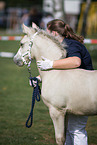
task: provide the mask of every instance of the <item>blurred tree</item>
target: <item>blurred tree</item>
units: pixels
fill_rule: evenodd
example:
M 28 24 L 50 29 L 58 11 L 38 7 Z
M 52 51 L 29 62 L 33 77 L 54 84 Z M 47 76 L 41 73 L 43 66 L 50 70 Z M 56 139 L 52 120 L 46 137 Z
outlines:
M 85 37 L 86 35 L 86 26 L 88 13 L 90 7 L 91 1 L 92 0 L 86 0 L 86 7 L 84 12 L 83 21 L 82 28 L 81 35 Z
M 54 18 L 58 18 L 64 20 L 65 20 L 65 16 L 64 7 L 64 0 L 53 0 L 54 6 L 53 4 L 54 8 L 54 14 L 53 12 Z

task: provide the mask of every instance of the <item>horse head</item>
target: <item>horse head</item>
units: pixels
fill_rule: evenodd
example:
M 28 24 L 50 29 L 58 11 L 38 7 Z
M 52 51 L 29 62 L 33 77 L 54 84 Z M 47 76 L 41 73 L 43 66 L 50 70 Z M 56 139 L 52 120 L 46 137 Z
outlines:
M 24 36 L 20 42 L 20 47 L 17 53 L 14 57 L 14 62 L 19 66 L 23 66 L 24 64 L 28 64 L 29 60 L 35 58 L 37 60 L 41 60 L 41 56 L 43 56 L 49 59 L 54 60 L 59 59 L 66 56 L 66 51 L 58 40 L 58 39 L 53 36 L 47 32 L 38 28 L 35 24 L 33 28 L 28 27 L 23 24 L 22 29 L 23 27 L 23 31 L 25 34 Z
M 33 38 L 34 34 L 38 31 L 36 29 L 30 28 L 26 26 L 23 24 L 22 27 L 23 31 L 25 35 L 24 36 L 20 42 L 20 47 L 18 51 L 14 57 L 14 62 L 19 66 L 23 66 L 23 65 L 28 63 L 31 56 L 32 59 L 34 57 L 32 56 L 31 55 L 31 48 L 33 44 Z

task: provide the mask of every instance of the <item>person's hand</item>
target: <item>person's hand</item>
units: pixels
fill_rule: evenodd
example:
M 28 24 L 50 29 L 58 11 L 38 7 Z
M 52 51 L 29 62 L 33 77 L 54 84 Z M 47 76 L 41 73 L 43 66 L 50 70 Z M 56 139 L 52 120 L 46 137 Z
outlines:
M 32 80 L 32 82 L 31 84 L 31 80 L 29 80 L 29 83 L 31 87 L 33 83 L 34 88 L 35 87 L 37 86 L 37 81 Z
M 29 84 L 31 87 L 33 82 L 33 86 L 36 87 L 37 83 L 37 81 L 36 81 L 32 79 L 32 84 L 30 79 L 29 81 Z M 36 77 L 38 80 L 38 83 L 42 82 L 40 75 Z
M 40 70 L 46 70 L 54 68 L 53 67 L 53 61 L 50 60 L 46 58 L 42 57 L 42 61 L 37 61 L 37 65 L 39 69 L 40 67 Z

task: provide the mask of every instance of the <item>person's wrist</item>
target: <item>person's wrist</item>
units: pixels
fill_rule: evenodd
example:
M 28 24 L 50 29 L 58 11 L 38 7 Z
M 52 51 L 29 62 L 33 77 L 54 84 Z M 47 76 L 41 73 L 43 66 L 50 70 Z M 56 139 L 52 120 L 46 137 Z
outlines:
M 42 82 L 41 77 L 39 76 L 35 77 L 37 78 L 39 83 Z
M 51 61 L 51 68 L 53 68 L 53 65 L 54 61 Z
M 53 69 L 54 67 L 55 61 L 53 61 L 52 66 Z

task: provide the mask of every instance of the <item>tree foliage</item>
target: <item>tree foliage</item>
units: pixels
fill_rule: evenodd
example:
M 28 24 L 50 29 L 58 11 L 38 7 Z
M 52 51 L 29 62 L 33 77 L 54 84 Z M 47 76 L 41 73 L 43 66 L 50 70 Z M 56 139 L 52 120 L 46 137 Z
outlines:
M 81 33 L 85 38 L 86 34 L 86 29 L 87 19 L 89 8 L 90 8 L 91 0 L 86 0 L 86 7 L 84 13 L 83 20 L 82 29 L 82 33 Z

